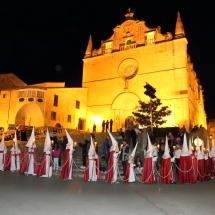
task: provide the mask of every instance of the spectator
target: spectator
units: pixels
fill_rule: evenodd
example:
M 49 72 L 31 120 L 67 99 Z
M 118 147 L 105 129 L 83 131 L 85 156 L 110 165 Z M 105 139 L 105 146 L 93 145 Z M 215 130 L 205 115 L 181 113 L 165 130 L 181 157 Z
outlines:
M 142 162 L 140 156 L 137 156 L 135 160 L 135 167 L 136 173 L 141 175 L 142 173 L 143 167 Z
M 100 161 L 100 171 L 104 173 L 106 170 L 107 166 L 107 162 L 104 156 L 103 155 Z
M 106 138 L 103 146 L 103 151 L 102 149 L 106 162 L 108 159 L 109 153 L 111 145 L 108 138 Z

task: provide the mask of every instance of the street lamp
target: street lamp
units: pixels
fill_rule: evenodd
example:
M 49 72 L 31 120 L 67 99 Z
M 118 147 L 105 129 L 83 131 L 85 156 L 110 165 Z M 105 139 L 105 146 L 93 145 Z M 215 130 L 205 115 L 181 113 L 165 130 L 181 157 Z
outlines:
M 195 146 L 201 146 L 203 142 L 200 138 L 197 137 L 194 141 Z

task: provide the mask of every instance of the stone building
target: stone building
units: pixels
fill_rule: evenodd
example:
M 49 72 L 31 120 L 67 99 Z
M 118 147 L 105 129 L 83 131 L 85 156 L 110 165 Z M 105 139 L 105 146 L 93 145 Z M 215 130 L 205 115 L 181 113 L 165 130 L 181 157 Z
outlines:
M 157 91 L 156 96 L 161 99 L 163 105 L 167 105 L 172 110 L 172 114 L 166 118 L 167 122 L 162 126 L 167 127 L 181 126 L 185 125 L 188 130 L 196 124 L 206 127 L 206 115 L 204 109 L 204 104 L 203 91 L 199 81 L 193 68 L 190 57 L 187 53 L 187 41 L 182 21 L 178 12 L 177 17 L 174 37 L 169 31 L 165 34 L 161 34 L 161 27 L 151 28 L 146 25 L 145 21 L 135 20 L 133 11 L 130 8 L 125 15 L 125 20 L 121 25 L 117 25 L 113 30 L 113 35 L 106 40 L 101 40 L 101 47 L 98 49 L 93 49 L 92 35 L 90 36 L 83 62 L 83 73 L 82 88 L 65 88 L 64 83 L 44 83 L 32 85 L 28 85 L 23 82 L 12 74 L 6 74 L 14 80 L 8 85 L 4 74 L 0 76 L 0 111 L 1 121 L 0 126 L 6 127 L 10 124 L 21 124 L 24 120 L 26 125 L 45 126 L 61 126 L 69 128 L 77 128 L 85 130 L 92 130 L 93 124 L 97 124 L 97 131 L 101 130 L 101 124 L 103 120 L 113 120 L 113 130 L 123 128 L 133 121 L 132 111 L 136 110 L 139 105 L 138 100 L 149 101 L 149 99 L 144 93 L 144 86 L 146 82 L 155 87 Z

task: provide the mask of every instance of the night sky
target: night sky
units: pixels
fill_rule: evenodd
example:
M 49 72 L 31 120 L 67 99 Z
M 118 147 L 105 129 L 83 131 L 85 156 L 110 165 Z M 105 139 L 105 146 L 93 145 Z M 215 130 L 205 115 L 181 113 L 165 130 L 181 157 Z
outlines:
M 185 34 L 188 40 L 188 52 L 191 56 L 191 60 L 194 64 L 194 69 L 198 76 L 203 87 L 205 100 L 205 107 L 208 118 L 215 118 L 215 94 L 213 89 L 214 83 L 213 75 L 214 71 L 215 31 L 215 4 L 210 1 L 179 1 L 175 0 L 169 1 L 161 1 L 128 0 L 114 1 L 110 0 L 96 1 L 87 1 L 44 0 L 39 1 L 30 0 L 20 1 L 1 1 L 0 6 L 0 73 L 8 73 L 12 72 L 28 84 L 50 81 L 61 81 L 66 82 L 66 87 L 80 87 L 82 78 L 82 62 L 90 34 L 92 34 L 94 48 L 99 48 L 102 40 L 109 38 L 113 33 L 112 29 L 118 24 L 121 24 L 124 20 L 124 16 L 129 6 L 133 9 L 137 18 L 145 21 L 147 26 L 152 27 L 160 26 L 163 33 L 168 31 L 174 34 L 177 11 L 180 11 L 185 30 Z

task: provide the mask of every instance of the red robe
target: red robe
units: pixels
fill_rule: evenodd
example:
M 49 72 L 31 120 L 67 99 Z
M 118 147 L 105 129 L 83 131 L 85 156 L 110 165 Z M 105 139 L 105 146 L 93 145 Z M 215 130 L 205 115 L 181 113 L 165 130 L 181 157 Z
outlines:
M 28 172 L 29 164 L 29 147 L 26 146 L 25 148 L 24 155 L 24 159 L 20 167 L 20 174 L 22 175 L 26 172 Z M 34 161 L 34 174 L 37 174 L 38 169 L 37 162 L 37 157 L 36 148 L 34 148 L 34 151 L 32 157 L 33 155 Z
M 195 179 L 194 177 L 195 181 L 196 183 L 197 181 L 197 173 L 198 175 L 197 170 L 197 159 L 195 155 L 193 154 L 191 154 L 191 156 L 193 160 L 193 171 L 194 175 Z
M 12 152 L 10 152 L 10 153 L 7 160 L 7 164 L 4 169 L 5 171 L 9 170 L 10 171 L 11 166 L 11 162 L 12 156 L 16 156 L 15 157 L 19 156 L 20 158 L 20 163 L 21 161 L 21 157 L 22 159 L 21 153 L 19 154 L 12 154 Z
M 106 182 L 111 182 L 113 178 L 114 170 L 114 165 L 113 167 L 114 162 L 114 158 L 113 155 L 115 152 L 116 151 L 111 151 L 109 154 L 108 164 L 107 169 L 107 171 L 105 179 Z
M 149 158 L 145 158 L 144 161 L 144 165 L 142 177 L 142 182 L 143 182 L 147 184 L 153 184 L 155 183 L 155 179 L 152 163 L 152 157 L 147 157 Z
M 66 149 L 65 152 L 64 157 L 63 166 L 60 177 L 62 179 L 68 179 L 71 168 L 72 168 L 71 178 L 75 177 L 74 176 L 74 172 L 72 167 L 71 166 L 72 163 L 70 159 L 69 160 L 70 154 L 69 155 L 70 149 Z
M 196 182 L 196 178 L 195 173 L 193 167 L 194 161 L 191 159 L 193 159 L 191 155 L 187 155 L 189 156 L 180 156 L 179 172 L 178 177 L 178 183 L 182 183 L 191 184 Z M 188 171 L 190 172 L 187 172 Z
M 166 183 L 167 184 L 171 184 L 173 181 L 173 176 L 171 162 L 171 157 L 164 159 L 163 157 L 162 159 L 162 163 L 160 172 L 160 176 L 163 176 L 161 177 L 160 178 L 160 182 Z
M 205 165 L 205 178 L 203 178 L 207 181 L 210 180 L 211 176 L 211 159 L 209 156 L 208 159 L 206 159 L 204 163 Z
M 215 177 L 215 164 L 214 157 L 213 157 L 210 159 L 211 163 L 211 177 Z
M 89 159 L 87 156 L 86 161 L 86 169 L 84 175 L 84 180 L 88 181 L 89 179 L 89 169 L 90 171 L 89 166 Z M 96 160 L 95 158 L 96 164 L 96 170 L 97 180 L 101 179 L 100 178 L 100 170 L 99 172 L 100 168 L 99 163 L 99 158 L 97 158 Z
M 42 159 L 41 160 L 41 164 L 38 170 L 37 175 L 37 176 L 41 176 L 46 175 L 46 152 L 43 152 Z M 52 159 L 51 155 L 49 155 L 50 157 L 50 167 L 52 167 Z
M 199 182 L 203 182 L 205 179 L 205 159 L 200 159 L 202 160 L 198 160 L 198 172 L 197 179 Z
M 127 163 L 126 170 L 126 172 L 123 180 L 124 180 L 125 183 L 128 183 L 129 182 L 130 170 L 130 163 Z

